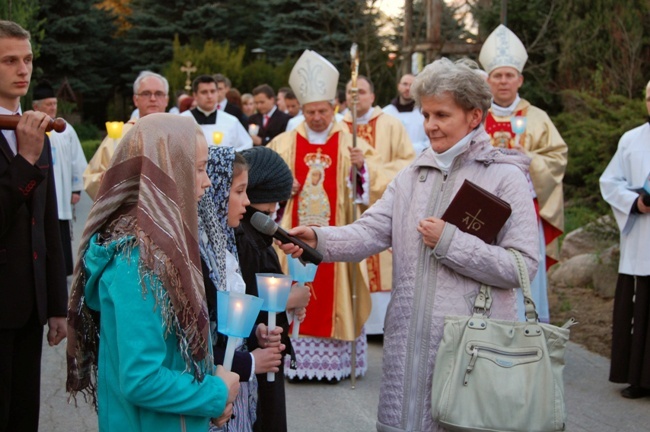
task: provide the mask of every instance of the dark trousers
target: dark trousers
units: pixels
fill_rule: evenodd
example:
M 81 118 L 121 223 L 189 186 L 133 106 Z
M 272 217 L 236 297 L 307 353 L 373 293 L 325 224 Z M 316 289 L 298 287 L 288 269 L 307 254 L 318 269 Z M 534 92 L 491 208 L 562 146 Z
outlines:
M 16 329 L 0 329 L 0 431 L 5 432 L 13 431 L 30 432 L 38 432 L 40 396 L 41 356 L 43 340 L 43 326 L 38 322 L 35 310 L 32 316 L 22 328 Z
M 614 301 L 613 320 L 612 349 L 611 354 L 610 381 L 617 383 L 625 383 L 650 389 L 650 276 L 639 276 L 619 274 Z
M 66 268 L 66 275 L 68 276 L 73 273 L 73 266 L 72 241 L 70 225 L 70 220 L 59 220 L 60 233 L 63 250 L 63 254 Z

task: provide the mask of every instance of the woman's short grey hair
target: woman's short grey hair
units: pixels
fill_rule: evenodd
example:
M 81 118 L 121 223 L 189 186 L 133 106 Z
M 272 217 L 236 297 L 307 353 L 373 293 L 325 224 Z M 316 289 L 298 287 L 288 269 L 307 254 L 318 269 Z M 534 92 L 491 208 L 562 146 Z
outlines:
M 169 94 L 169 84 L 167 79 L 163 76 L 159 74 L 147 70 L 140 72 L 140 73 L 134 82 L 133 87 L 134 94 L 138 94 L 140 86 L 143 80 L 150 77 L 154 77 L 159 79 L 163 83 L 164 89 L 166 94 Z
M 441 96 L 446 93 L 451 94 L 457 104 L 467 112 L 477 108 L 483 111 L 483 121 L 490 107 L 492 96 L 488 85 L 485 80 L 465 64 L 455 64 L 446 58 L 441 58 L 426 66 L 423 71 L 418 74 L 411 87 L 411 93 L 417 105 L 421 107 L 421 98 L 431 96 Z

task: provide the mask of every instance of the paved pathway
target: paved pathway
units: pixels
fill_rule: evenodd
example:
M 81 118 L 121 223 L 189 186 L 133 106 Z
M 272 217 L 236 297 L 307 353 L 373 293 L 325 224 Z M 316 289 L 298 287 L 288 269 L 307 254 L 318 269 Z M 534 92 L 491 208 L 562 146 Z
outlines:
M 628 400 L 621 397 L 619 391 L 623 386 L 607 382 L 609 360 L 570 343 L 566 354 L 565 383 L 566 400 L 569 413 L 567 432 L 638 432 L 650 430 L 650 398 L 638 400 Z M 365 377 L 357 381 L 356 389 L 351 389 L 348 380 L 336 385 L 310 383 L 286 384 L 289 432 L 370 432 L 375 430 L 381 371 L 382 345 L 378 342 L 369 342 L 369 367 Z M 96 414 L 81 398 L 77 407 L 68 403 L 65 391 L 65 343 L 51 349 L 45 342 L 43 354 L 41 418 L 41 431 L 64 432 L 91 432 L 97 430 Z M 84 221 L 90 207 L 90 200 L 85 194 L 77 209 L 79 221 Z M 75 240 L 79 240 L 83 227 L 77 222 L 74 230 Z M 572 330 L 579 331 L 579 325 Z

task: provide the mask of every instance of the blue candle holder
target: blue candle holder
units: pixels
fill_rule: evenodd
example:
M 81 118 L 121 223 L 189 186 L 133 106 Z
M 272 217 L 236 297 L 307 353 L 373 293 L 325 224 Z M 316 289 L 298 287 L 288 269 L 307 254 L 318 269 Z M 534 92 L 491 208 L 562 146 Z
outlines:
M 300 284 L 295 288 L 300 289 L 310 289 L 305 286 L 306 283 L 314 281 L 318 266 L 312 263 L 304 263 L 299 259 L 288 256 L 288 266 L 291 278 Z M 300 322 L 294 319 L 292 333 L 292 337 L 295 339 L 299 338 L 299 334 Z
M 259 297 L 265 300 L 261 310 L 268 311 L 268 329 L 269 333 L 275 329 L 276 325 L 276 313 L 283 312 L 286 308 L 286 304 L 291 290 L 292 282 L 291 277 L 282 274 L 262 273 L 257 273 L 256 278 Z M 275 379 L 275 374 L 272 372 L 267 372 L 267 381 L 272 383 Z
M 526 128 L 527 119 L 523 116 L 515 116 L 511 118 L 511 123 L 512 131 L 516 134 L 518 135 L 523 134 Z
M 227 336 L 244 338 L 249 337 L 263 304 L 263 299 L 242 293 L 223 291 L 217 291 L 218 331 Z
M 281 274 L 263 273 L 257 273 L 256 276 L 258 292 L 259 297 L 265 300 L 261 310 L 272 312 L 281 312 L 285 310 L 292 283 L 292 278 L 289 276 Z
M 312 263 L 304 263 L 299 259 L 288 256 L 288 265 L 289 271 L 291 278 L 300 284 L 303 285 L 308 282 L 313 282 L 315 277 L 316 271 L 318 266 Z
M 249 337 L 262 306 L 263 300 L 257 297 L 241 293 L 222 291 L 217 291 L 217 321 L 218 331 L 228 337 L 225 355 L 223 365 L 226 370 L 231 371 L 235 349 L 239 343 L 239 338 L 244 338 Z

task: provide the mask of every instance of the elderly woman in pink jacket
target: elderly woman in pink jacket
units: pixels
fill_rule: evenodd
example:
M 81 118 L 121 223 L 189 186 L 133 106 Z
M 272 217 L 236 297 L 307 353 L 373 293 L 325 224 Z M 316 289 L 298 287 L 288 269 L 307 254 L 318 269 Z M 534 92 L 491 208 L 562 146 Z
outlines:
M 483 78 L 467 67 L 444 58 L 427 66 L 415 79 L 411 91 L 424 116 L 424 125 L 431 146 L 396 177 L 379 200 L 354 223 L 340 227 L 296 227 L 289 232 L 322 251 L 325 261 L 357 261 L 391 247 L 393 251 L 393 290 L 385 321 L 383 369 L 377 424 L 377 431 L 433 431 L 442 430 L 431 417 L 431 383 L 445 315 L 471 315 L 473 300 L 482 283 L 493 286 L 492 318 L 516 320 L 515 290 L 519 285 L 515 261 L 507 249 L 512 248 L 522 253 L 531 277 L 537 272 L 538 258 L 537 221 L 527 178 L 529 159 L 524 155 L 493 148 L 482 124 L 491 102 L 491 93 Z M 466 178 L 509 203 L 513 212 L 490 245 L 440 218 Z M 295 245 L 282 245 L 284 252 L 298 256 L 303 251 Z

